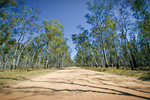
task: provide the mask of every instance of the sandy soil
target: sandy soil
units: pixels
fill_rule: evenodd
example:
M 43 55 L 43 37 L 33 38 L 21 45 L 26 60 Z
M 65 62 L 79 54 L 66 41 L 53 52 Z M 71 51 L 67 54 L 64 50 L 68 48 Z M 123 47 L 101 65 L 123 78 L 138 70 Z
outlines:
M 122 76 L 114 75 L 106 73 L 93 71 L 79 68 L 75 67 L 72 67 L 54 72 L 34 78 L 28 81 L 26 81 L 16 84 L 18 85 L 13 85 L 9 88 L 3 88 L 0 92 L 0 100 L 142 100 L 147 99 L 145 100 L 150 100 L 150 82 L 146 82 L 142 81 L 132 78 Z

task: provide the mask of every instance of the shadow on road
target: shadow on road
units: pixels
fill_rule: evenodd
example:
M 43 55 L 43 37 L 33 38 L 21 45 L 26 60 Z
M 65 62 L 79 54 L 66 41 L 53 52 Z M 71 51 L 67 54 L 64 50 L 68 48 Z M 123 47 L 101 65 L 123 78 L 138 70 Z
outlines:
M 100 84 L 96 84 L 92 81 L 90 81 L 94 79 L 88 80 L 91 78 L 86 78 L 86 75 L 89 75 L 90 77 L 90 74 L 82 73 L 78 74 L 83 76 L 81 76 L 76 78 L 75 79 L 71 77 L 67 78 L 58 77 L 51 77 L 53 78 L 48 77 L 44 78 L 44 77 L 37 80 L 30 80 L 28 84 L 43 84 L 43 85 L 27 86 L 29 85 L 24 86 L 20 86 L 22 85 L 16 87 L 12 87 L 12 88 L 7 90 L 7 89 L 3 91 L 0 91 L 0 93 L 5 94 L 3 95 L 8 95 L 14 93 L 14 91 L 23 94 L 27 94 L 29 95 L 24 95 L 10 100 L 16 100 L 23 99 L 27 97 L 33 97 L 39 95 L 46 96 L 57 95 L 62 93 L 63 92 L 67 92 L 67 95 L 74 93 L 86 93 L 90 92 L 91 93 L 95 93 L 108 94 L 117 96 L 118 95 L 134 97 L 141 99 L 145 99 L 150 100 L 150 98 L 147 96 L 150 92 L 142 90 L 139 90 L 135 88 L 123 86 L 121 86 L 117 84 L 116 85 L 107 83 L 108 79 L 103 79 L 103 77 L 99 78 L 95 78 L 97 82 L 101 83 Z M 58 72 L 60 73 L 73 72 L 71 68 L 63 71 Z M 140 93 L 146 93 L 147 95 L 143 96 L 142 95 L 138 95 L 137 92 Z M 62 85 L 62 87 L 61 88 L 55 87 L 52 86 L 52 84 L 58 86 Z M 51 85 L 46 87 L 44 84 Z M 77 88 L 68 88 L 70 87 L 79 87 Z M 98 75 L 104 75 L 102 74 L 95 74 Z M 131 90 L 132 91 L 134 91 L 132 94 Z M 63 87 L 64 85 L 67 87 Z M 128 90 L 130 90 L 130 91 L 129 93 Z M 57 71 L 56 73 L 58 73 Z M 135 92 L 137 93 L 134 93 Z
M 29 96 L 43 95 L 48 96 L 58 94 L 56 93 L 64 91 L 71 92 L 89 92 L 100 93 L 109 94 L 116 95 L 120 95 L 131 96 L 143 99 L 147 99 L 149 100 L 150 98 L 149 98 L 142 96 L 137 95 L 122 91 L 114 89 L 102 87 L 94 86 L 90 85 L 86 85 L 77 83 L 72 83 L 60 81 L 31 81 L 34 82 L 45 82 L 57 84 L 63 84 L 72 85 L 76 85 L 84 87 L 89 87 L 91 88 L 87 90 L 81 89 L 57 89 L 51 88 L 39 87 L 35 86 L 29 87 L 17 87 L 12 89 L 14 89 L 18 91 L 19 92 L 25 93 L 29 93 L 33 94 Z M 132 88 L 119 86 L 114 86 L 117 87 L 123 88 L 130 89 L 137 91 L 146 93 L 150 93 L 150 92 L 148 92 L 136 90 Z M 112 92 L 107 92 L 95 90 L 93 89 L 99 89 L 108 90 Z M 14 91 L 11 91 L 7 92 L 9 91 L 5 92 L 4 94 L 8 95 L 6 94 L 12 94 L 10 93 Z M 18 99 L 23 98 L 25 97 L 19 97 Z M 104 85 L 108 85 L 110 84 L 105 84 L 104 82 Z M 115 85 L 110 85 L 113 86 Z M 17 98 L 15 99 L 16 100 L 17 100 Z

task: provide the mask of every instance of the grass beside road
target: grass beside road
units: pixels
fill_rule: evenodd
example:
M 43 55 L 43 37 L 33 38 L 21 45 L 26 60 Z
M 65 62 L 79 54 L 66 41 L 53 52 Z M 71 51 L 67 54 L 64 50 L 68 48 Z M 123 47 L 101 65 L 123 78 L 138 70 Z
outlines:
M 116 69 L 116 67 L 103 68 L 99 67 L 98 68 L 94 67 L 80 67 L 83 68 L 96 71 L 102 72 L 106 72 L 112 74 L 122 75 L 130 77 L 135 77 L 141 80 L 148 81 L 150 81 L 150 67 L 144 67 L 144 69 L 128 70 L 130 69 L 127 70 L 123 67 L 119 68 L 121 69 Z
M 5 70 L 4 72 L 0 72 L 0 89 L 2 89 L 4 87 L 8 87 L 12 84 L 13 84 L 17 83 L 21 81 L 28 80 L 31 78 L 41 74 L 44 74 L 56 71 L 56 70 L 60 70 L 56 68 L 46 69 L 41 69 L 43 68 L 39 69 L 41 68 L 37 69 L 32 69 L 34 70 L 30 69 L 26 70 L 20 69 L 10 71 L 12 70 Z

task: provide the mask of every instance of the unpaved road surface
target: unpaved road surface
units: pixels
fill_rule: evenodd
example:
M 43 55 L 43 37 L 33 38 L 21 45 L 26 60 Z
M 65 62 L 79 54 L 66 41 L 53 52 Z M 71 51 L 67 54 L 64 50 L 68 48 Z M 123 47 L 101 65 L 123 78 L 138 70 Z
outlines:
M 93 71 L 79 68 L 75 67 L 71 67 L 65 69 L 50 73 L 45 75 L 41 75 L 40 77 L 34 78 L 30 80 L 19 83 L 17 85 L 13 85 L 9 88 L 5 88 L 1 90 L 0 91 L 0 100 L 150 100 L 150 82 L 146 82 L 135 79 L 122 76 L 114 75 L 106 73 Z

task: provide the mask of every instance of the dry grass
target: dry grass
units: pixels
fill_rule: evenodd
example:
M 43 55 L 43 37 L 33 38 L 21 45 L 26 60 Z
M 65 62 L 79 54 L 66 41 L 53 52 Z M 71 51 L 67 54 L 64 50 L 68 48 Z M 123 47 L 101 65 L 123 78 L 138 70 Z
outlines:
M 130 69 L 127 70 L 123 67 L 119 68 L 121 69 L 117 69 L 114 67 L 105 68 L 97 67 L 99 68 L 93 67 L 80 67 L 83 68 L 93 70 L 101 72 L 105 72 L 113 74 L 122 75 L 131 77 L 135 77 L 142 80 L 146 81 L 150 81 L 150 67 L 144 67 L 144 69 L 128 70 Z
M 11 70 L 13 71 L 9 70 L 5 70 L 4 72 L 0 72 L 0 89 L 4 87 L 9 87 L 10 84 L 14 84 L 21 81 L 27 80 L 33 77 L 36 77 L 38 75 L 44 74 L 56 71 L 57 70 L 59 70 L 57 68 L 45 69 L 40 68 L 36 69 L 29 69 L 25 70 L 21 69 Z

